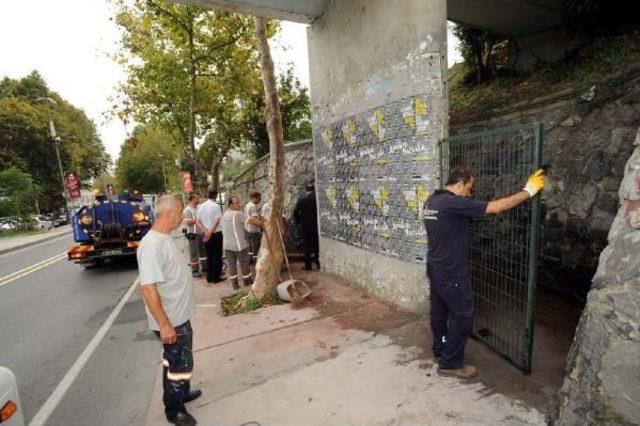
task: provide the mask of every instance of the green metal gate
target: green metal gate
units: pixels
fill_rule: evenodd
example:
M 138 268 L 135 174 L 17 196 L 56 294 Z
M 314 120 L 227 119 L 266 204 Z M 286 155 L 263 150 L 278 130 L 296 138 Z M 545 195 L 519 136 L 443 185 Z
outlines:
M 475 309 L 474 336 L 514 364 L 526 374 L 531 373 L 534 324 L 535 291 L 537 279 L 537 258 L 539 246 L 540 206 L 540 195 L 509 211 L 472 221 L 470 229 L 470 242 Z M 449 137 L 441 144 L 440 153 L 442 184 L 446 182 L 449 170 L 458 165 L 472 166 L 477 176 L 474 199 L 489 201 L 510 195 L 522 189 L 529 175 L 540 167 L 543 135 L 542 124 L 526 124 Z

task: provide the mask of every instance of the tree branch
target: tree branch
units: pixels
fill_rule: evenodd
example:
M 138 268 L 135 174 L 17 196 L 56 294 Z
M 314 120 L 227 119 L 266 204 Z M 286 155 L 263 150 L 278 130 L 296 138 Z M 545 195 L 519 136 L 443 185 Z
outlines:
M 224 43 L 220 43 L 210 47 L 204 54 L 196 56 L 194 59 L 194 62 L 198 62 L 209 57 L 214 51 L 230 46 L 236 43 L 244 34 L 244 26 L 237 36 L 233 37 L 225 42 Z
M 190 33 L 190 30 L 187 24 L 184 22 L 176 15 L 170 11 L 161 7 L 153 0 L 147 0 L 147 4 L 153 7 L 159 12 L 172 19 L 188 33 Z

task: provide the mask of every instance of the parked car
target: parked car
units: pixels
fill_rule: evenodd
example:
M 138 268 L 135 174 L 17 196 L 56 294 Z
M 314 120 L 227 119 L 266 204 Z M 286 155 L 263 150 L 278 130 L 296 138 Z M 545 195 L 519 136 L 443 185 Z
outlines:
M 3 426 L 24 426 L 23 410 L 20 402 L 16 380 L 14 375 L 8 368 L 0 366 L 0 424 Z
M 35 223 L 36 228 L 41 230 L 45 230 L 47 231 L 53 228 L 53 222 L 42 215 L 40 216 L 33 215 L 32 218 Z

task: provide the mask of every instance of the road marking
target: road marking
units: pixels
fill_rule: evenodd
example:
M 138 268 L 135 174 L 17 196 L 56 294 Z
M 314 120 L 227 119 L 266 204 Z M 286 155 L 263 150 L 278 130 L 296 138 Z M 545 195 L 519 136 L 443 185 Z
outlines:
M 20 270 L 4 276 L 0 278 L 0 287 L 10 283 L 35 271 L 41 269 L 45 267 L 53 264 L 67 257 L 66 251 L 64 252 L 27 267 Z
M 31 426 L 37 426 L 44 425 L 64 396 L 99 345 L 130 297 L 137 286 L 140 278 L 136 278 L 122 298 L 98 331 L 68 371 L 47 400 L 29 424 Z

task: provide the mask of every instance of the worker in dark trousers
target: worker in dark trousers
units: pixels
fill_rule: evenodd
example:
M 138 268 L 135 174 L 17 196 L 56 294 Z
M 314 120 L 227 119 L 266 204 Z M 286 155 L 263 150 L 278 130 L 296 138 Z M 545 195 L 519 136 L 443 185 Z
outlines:
M 222 216 L 222 212 L 220 206 L 215 200 L 218 194 L 214 189 L 208 191 L 208 200 L 203 203 L 198 207 L 197 214 L 197 221 L 198 225 L 203 231 L 203 240 L 205 245 L 207 261 L 206 276 L 208 283 L 218 283 L 223 281 L 222 272 L 222 256 L 223 238 L 220 226 L 220 221 Z
M 304 270 L 312 270 L 312 263 L 316 264 L 320 270 L 318 233 L 317 222 L 316 196 L 315 194 L 314 185 L 310 184 L 305 187 L 306 192 L 297 201 L 294 211 L 294 221 L 300 226 L 304 242 L 304 259 L 305 265 Z
M 523 190 L 511 196 L 489 202 L 470 199 L 476 181 L 473 171 L 465 167 L 458 167 L 451 171 L 444 190 L 437 190 L 427 201 L 424 214 L 428 240 L 427 259 L 427 274 L 430 285 L 430 307 L 431 327 L 433 335 L 433 353 L 439 363 L 438 371 L 440 375 L 469 379 L 476 376 L 476 370 L 474 366 L 464 364 L 464 353 L 466 343 L 471 334 L 473 326 L 473 293 L 471 283 L 469 239 L 469 225 L 470 219 L 498 213 L 511 209 L 536 195 L 545 185 L 544 170 L 538 170 L 529 178 Z

